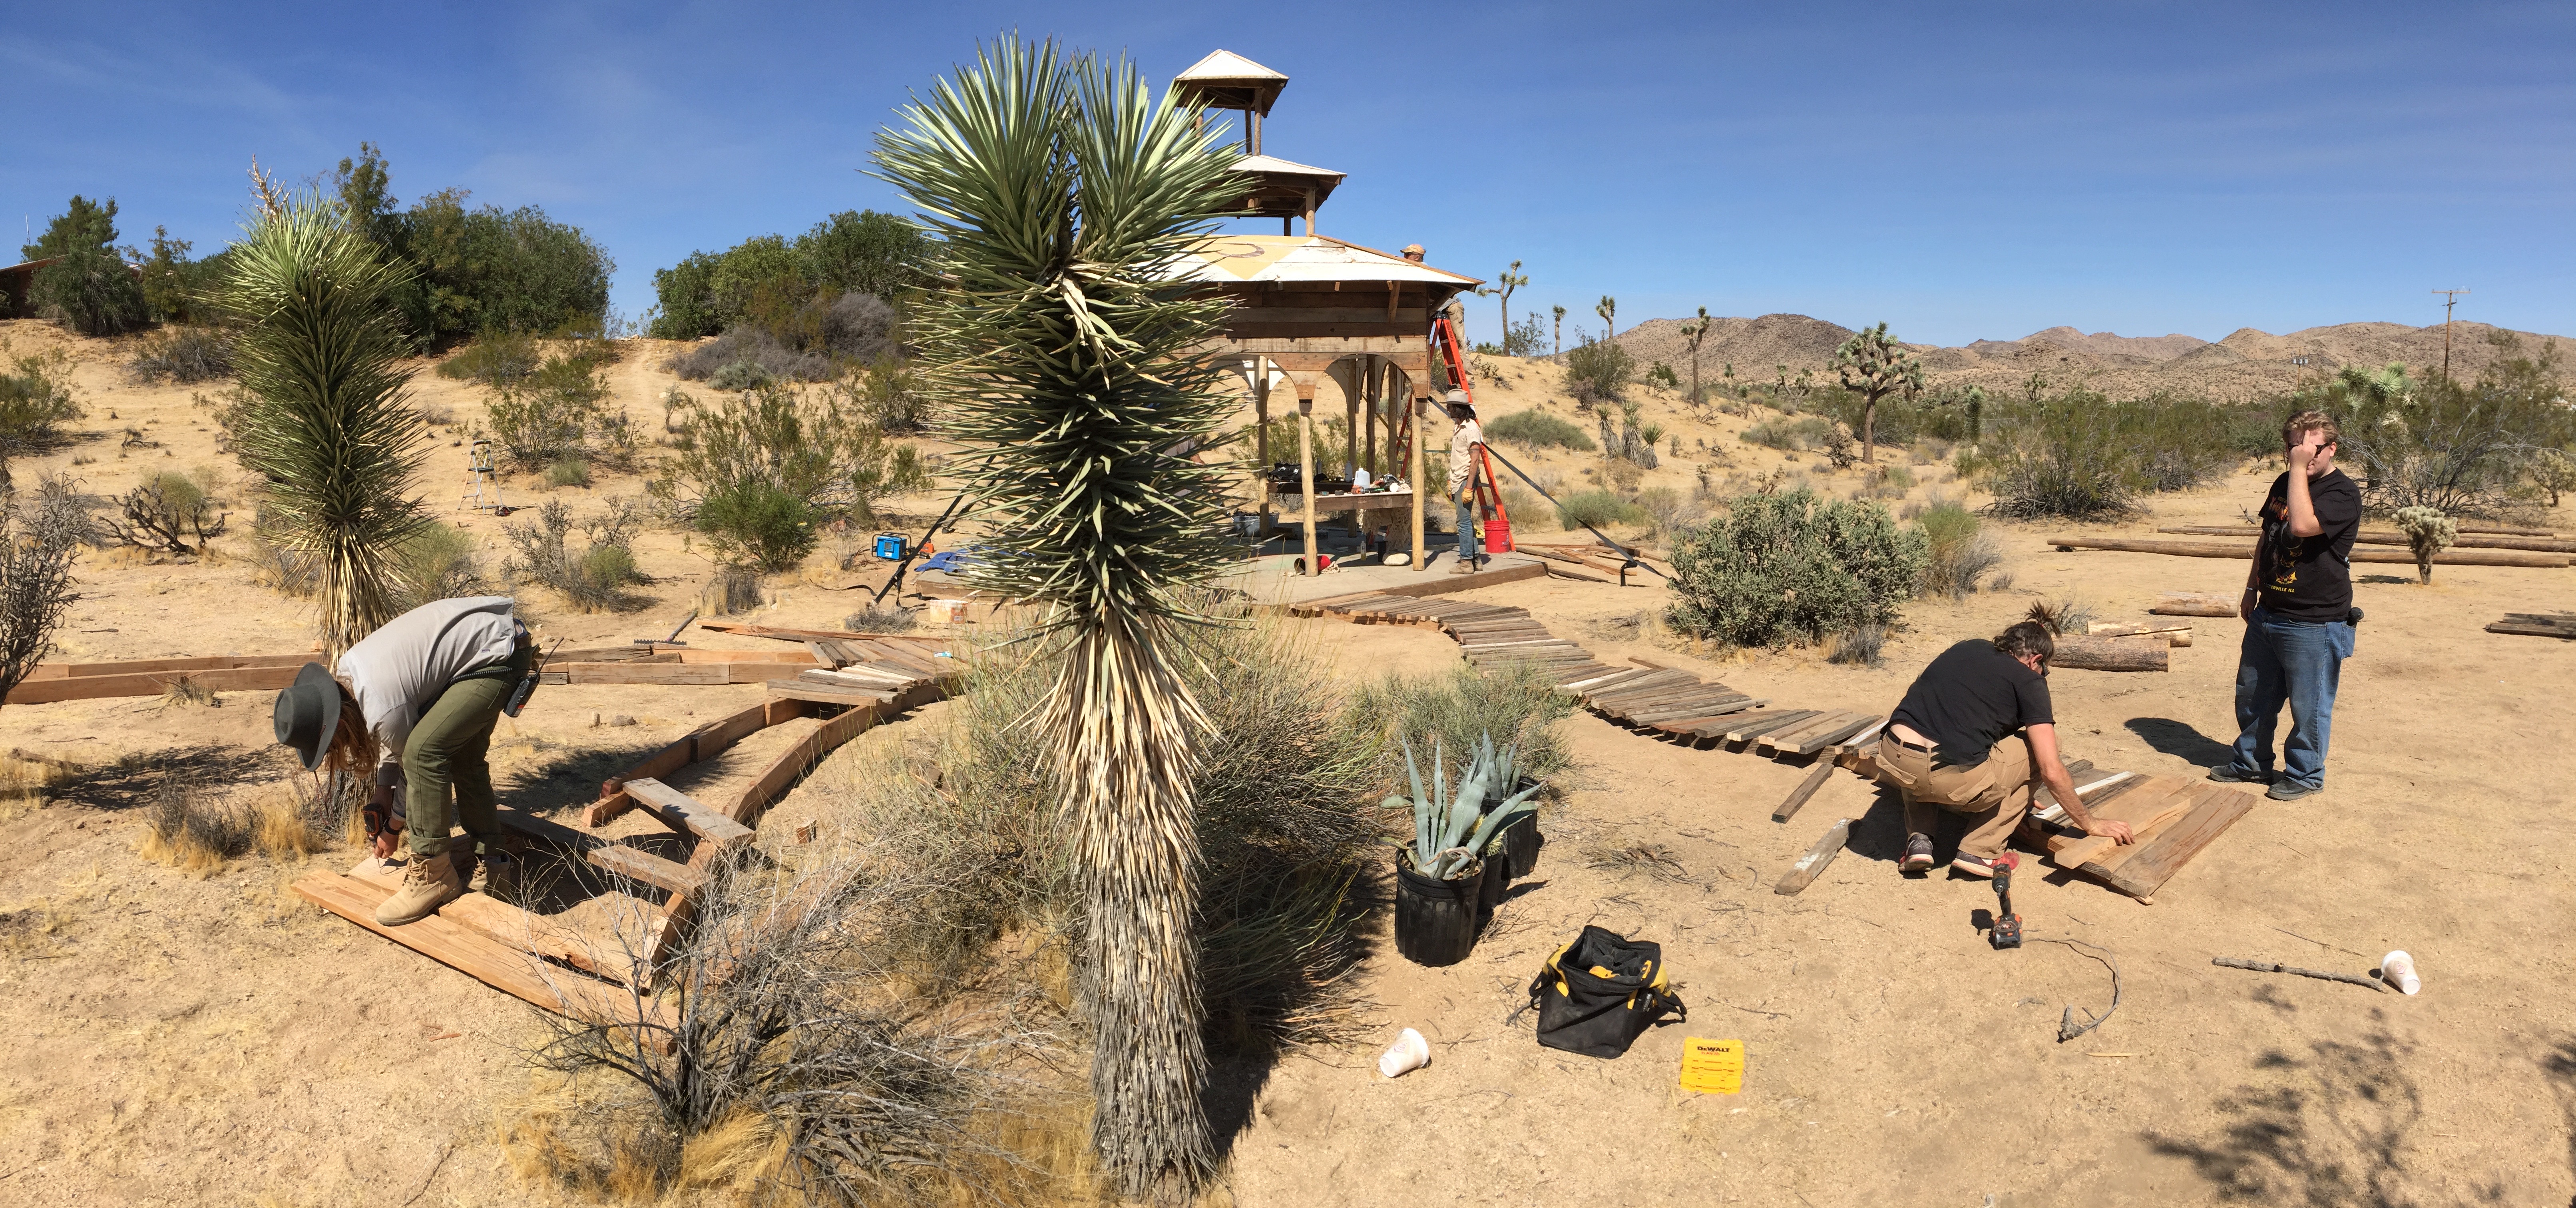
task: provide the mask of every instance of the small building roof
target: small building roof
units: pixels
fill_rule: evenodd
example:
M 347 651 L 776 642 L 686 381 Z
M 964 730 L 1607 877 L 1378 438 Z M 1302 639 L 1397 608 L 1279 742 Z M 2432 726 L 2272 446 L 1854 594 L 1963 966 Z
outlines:
M 1327 179 L 1336 184 L 1346 177 L 1345 173 L 1297 163 L 1268 155 L 1255 155 L 1240 158 L 1232 166 L 1233 171 L 1292 177 L 1306 177 Z
M 1232 170 L 1250 179 L 1250 186 L 1241 197 L 1241 209 L 1251 217 L 1298 217 L 1322 205 L 1346 174 L 1264 155 L 1243 157 L 1232 164 Z
M 1219 48 L 1174 78 L 1173 85 L 1185 98 L 1209 107 L 1250 110 L 1266 117 L 1290 77 Z
M 1410 261 L 1399 256 L 1324 236 L 1245 235 L 1227 234 L 1208 237 L 1198 253 L 1185 257 L 1175 270 L 1182 278 L 1217 284 L 1282 282 L 1385 281 L 1415 282 L 1452 289 L 1472 289 L 1483 281 Z

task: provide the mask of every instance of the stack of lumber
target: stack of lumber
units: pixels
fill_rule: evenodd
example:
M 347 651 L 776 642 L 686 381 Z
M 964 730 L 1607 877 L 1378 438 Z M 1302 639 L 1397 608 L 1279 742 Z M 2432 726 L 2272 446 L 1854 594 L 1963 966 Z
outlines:
M 1626 565 L 1622 553 L 1639 557 L 1641 562 L 1647 561 L 1633 549 L 1615 550 L 1596 543 L 1580 544 L 1536 543 L 1524 540 L 1515 543 L 1514 550 L 1563 564 L 1583 567 L 1614 576 L 1620 575 Z M 1669 574 L 1669 567 L 1653 567 L 1659 572 Z
M 2576 639 L 2576 613 L 2539 614 L 2521 613 L 2508 613 L 2501 621 L 2484 626 L 2487 632 L 2512 635 L 2543 636 Z
M 2044 539 L 2061 552 L 2082 549 L 2159 554 L 2190 557 L 2250 560 L 2256 544 L 2250 540 L 2239 543 L 2212 541 L 2167 541 L 2127 538 L 2097 538 L 2059 535 Z M 2538 568 L 2565 568 L 2571 564 L 2571 554 L 2513 550 L 2477 549 L 2449 549 L 2433 556 L 2435 565 L 2455 565 Z M 2349 557 L 2352 562 L 2414 565 L 2417 561 L 2410 550 L 2356 544 Z
M 2257 804 L 2257 797 L 2237 787 L 2193 778 L 2129 775 L 2084 796 L 2088 811 L 2102 819 L 2130 823 L 2137 840 L 2125 846 L 2107 838 L 2053 834 L 2048 838 L 2050 864 L 2084 874 L 2122 893 L 2141 898 L 2153 895 L 2175 872 Z
M 942 640 L 841 630 L 807 630 L 744 624 L 701 622 L 702 629 L 804 644 L 812 661 L 790 678 L 765 678 L 771 698 L 846 705 L 878 704 L 902 708 L 938 697 L 964 670 Z

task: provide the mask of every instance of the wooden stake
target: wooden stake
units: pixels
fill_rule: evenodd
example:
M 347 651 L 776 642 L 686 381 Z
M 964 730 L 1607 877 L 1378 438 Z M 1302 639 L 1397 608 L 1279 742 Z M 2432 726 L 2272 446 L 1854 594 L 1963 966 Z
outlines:
M 1848 841 L 1852 820 L 1846 818 L 1840 820 L 1788 870 L 1775 886 L 1775 895 L 1794 895 L 1806 888 L 1832 861 Z

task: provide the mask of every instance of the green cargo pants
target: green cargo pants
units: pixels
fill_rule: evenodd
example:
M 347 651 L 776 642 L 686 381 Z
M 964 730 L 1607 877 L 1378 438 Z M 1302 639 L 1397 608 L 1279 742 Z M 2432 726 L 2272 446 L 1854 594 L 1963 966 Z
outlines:
M 443 692 L 409 734 L 401 760 L 407 785 L 405 805 L 408 847 L 415 856 L 426 857 L 457 849 L 470 849 L 499 831 L 487 754 L 490 737 L 509 697 L 535 656 L 532 646 L 519 646 L 507 663 L 462 677 Z M 467 836 L 451 837 L 450 832 L 461 820 Z

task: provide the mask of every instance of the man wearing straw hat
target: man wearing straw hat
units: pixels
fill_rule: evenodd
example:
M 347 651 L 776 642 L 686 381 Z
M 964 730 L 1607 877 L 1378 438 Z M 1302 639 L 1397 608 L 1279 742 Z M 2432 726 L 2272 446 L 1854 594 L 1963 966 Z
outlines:
M 435 600 L 387 623 L 341 656 L 336 676 L 319 662 L 308 663 L 274 704 L 277 741 L 293 749 L 306 770 L 372 771 L 374 788 L 362 813 L 375 856 L 391 857 L 405 832 L 410 855 L 401 887 L 374 912 L 377 923 L 395 927 L 425 918 L 464 892 L 480 853 L 499 876 L 508 859 L 494 844 L 499 831 L 487 755 L 491 733 L 520 683 L 534 668 L 533 645 L 508 596 Z M 450 833 L 460 821 L 467 834 Z
M 1450 389 L 1445 396 L 1445 408 L 1454 425 L 1448 457 L 1448 491 L 1455 505 L 1457 534 L 1456 559 L 1452 569 L 1453 574 L 1473 573 L 1481 562 L 1475 497 L 1472 488 L 1476 470 L 1476 453 L 1483 443 L 1482 432 L 1473 407 L 1463 389 Z

